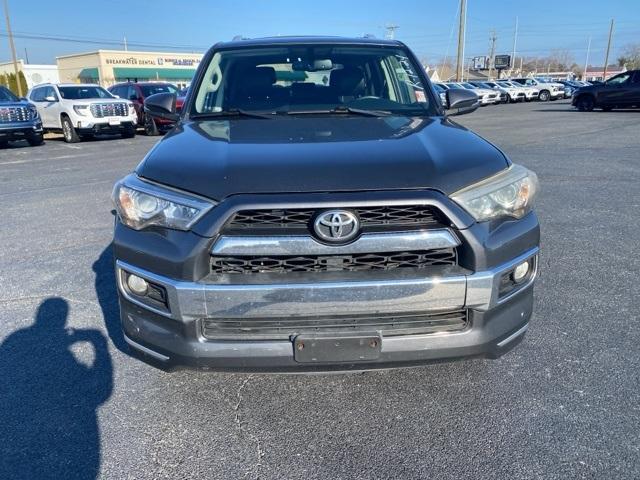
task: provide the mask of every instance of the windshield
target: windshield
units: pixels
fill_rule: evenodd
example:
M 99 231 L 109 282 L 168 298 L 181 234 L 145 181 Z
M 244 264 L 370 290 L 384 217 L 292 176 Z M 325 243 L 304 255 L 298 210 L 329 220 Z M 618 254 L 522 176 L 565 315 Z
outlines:
M 145 98 L 158 93 L 177 93 L 178 91 L 177 87 L 169 84 L 155 84 L 153 85 L 140 85 L 140 88 Z
M 67 86 L 63 87 L 58 87 L 58 89 L 62 98 L 72 100 L 100 98 L 106 98 L 110 99 L 115 98 L 110 93 L 101 87 L 97 86 Z
M 4 87 L 0 87 L 0 101 L 3 102 L 18 102 L 19 98 L 11 92 L 11 91 Z
M 219 51 L 214 55 L 206 69 L 202 84 L 195 86 L 195 102 L 192 113 L 205 115 L 236 110 L 247 110 L 274 113 L 319 112 L 324 113 L 338 109 L 354 109 L 416 115 L 435 114 L 430 98 L 418 73 L 419 66 L 414 65 L 405 50 L 394 47 L 349 45 L 299 45 L 295 46 L 261 47 Z

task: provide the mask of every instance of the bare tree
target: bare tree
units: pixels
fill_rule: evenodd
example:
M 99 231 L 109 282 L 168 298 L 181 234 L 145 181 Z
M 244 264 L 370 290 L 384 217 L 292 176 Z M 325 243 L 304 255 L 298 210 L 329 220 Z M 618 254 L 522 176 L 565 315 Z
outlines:
M 626 45 L 623 49 L 623 53 L 617 60 L 619 66 L 626 66 L 627 69 L 640 69 L 640 43 Z

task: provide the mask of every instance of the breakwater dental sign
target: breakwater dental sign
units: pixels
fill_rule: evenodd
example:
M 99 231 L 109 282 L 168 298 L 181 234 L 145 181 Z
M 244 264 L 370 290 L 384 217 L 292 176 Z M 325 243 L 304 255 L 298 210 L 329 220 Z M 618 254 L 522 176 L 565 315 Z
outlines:
M 200 59 L 194 58 L 170 58 L 158 57 L 154 59 L 146 58 L 126 57 L 128 58 L 106 58 L 104 62 L 108 65 L 126 65 L 149 66 L 177 66 L 192 67 L 197 65 L 200 63 Z

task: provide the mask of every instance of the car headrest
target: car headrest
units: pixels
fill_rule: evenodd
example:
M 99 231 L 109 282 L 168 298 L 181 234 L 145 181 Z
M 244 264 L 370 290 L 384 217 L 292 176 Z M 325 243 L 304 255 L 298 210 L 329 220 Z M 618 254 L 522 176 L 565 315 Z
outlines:
M 244 88 L 250 90 L 256 88 L 258 89 L 263 88 L 267 88 L 273 85 L 276 80 L 276 75 L 274 67 L 255 67 L 247 69 L 243 73 L 241 82 Z
M 351 66 L 345 66 L 344 68 L 332 71 L 330 77 L 330 86 L 336 90 L 341 95 L 353 95 L 363 90 L 364 88 L 364 76 L 360 68 Z

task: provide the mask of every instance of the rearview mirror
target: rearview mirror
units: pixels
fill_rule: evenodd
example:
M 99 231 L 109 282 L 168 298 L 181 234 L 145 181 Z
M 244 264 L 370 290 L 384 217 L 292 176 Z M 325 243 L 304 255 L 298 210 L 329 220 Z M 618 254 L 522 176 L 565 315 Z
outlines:
M 176 111 L 176 103 L 177 97 L 175 93 L 159 93 L 150 96 L 144 100 L 144 111 L 153 117 L 161 118 L 172 121 L 176 121 L 179 119 L 179 115 Z
M 446 103 L 447 110 L 455 110 L 447 115 L 449 116 L 457 116 L 473 112 L 480 106 L 478 95 L 471 90 L 463 89 L 450 89 L 445 92 L 447 102 Z

